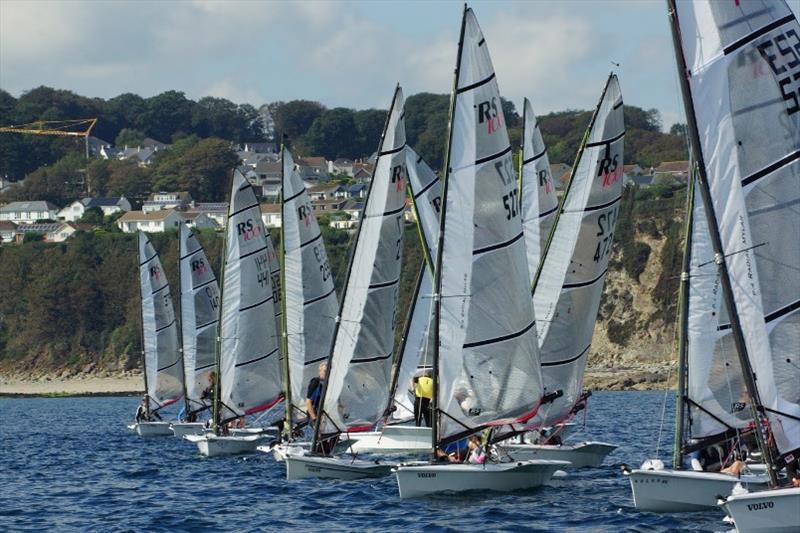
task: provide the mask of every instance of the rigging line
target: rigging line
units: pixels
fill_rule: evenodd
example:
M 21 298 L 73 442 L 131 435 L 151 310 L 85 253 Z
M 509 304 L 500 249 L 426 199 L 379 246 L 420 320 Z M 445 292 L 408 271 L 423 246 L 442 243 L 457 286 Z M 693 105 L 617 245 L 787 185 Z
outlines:
M 664 395 L 662 403 L 662 410 L 660 424 L 658 434 L 656 450 L 655 455 L 658 459 L 662 435 L 666 413 L 666 404 L 668 395 L 671 391 L 667 387 L 664 392 Z
M 724 256 L 725 258 L 729 257 L 755 249 L 769 244 L 769 242 L 763 242 L 746 248 L 729 253 Z M 711 260 L 697 265 L 697 268 L 701 268 L 710 264 L 715 263 L 715 260 Z

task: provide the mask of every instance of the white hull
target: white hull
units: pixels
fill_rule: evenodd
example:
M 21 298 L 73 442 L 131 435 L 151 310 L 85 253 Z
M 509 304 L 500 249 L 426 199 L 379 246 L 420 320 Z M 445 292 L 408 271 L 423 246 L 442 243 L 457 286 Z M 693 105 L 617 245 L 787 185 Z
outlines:
M 754 493 L 730 495 L 722 506 L 732 518 L 739 533 L 787 533 L 800 531 L 800 488 L 766 490 Z
M 382 477 L 390 474 L 391 468 L 395 465 L 380 463 L 376 461 L 353 460 L 342 458 L 287 454 L 285 458 L 287 477 L 290 481 L 302 479 L 313 478 L 348 480 Z
M 421 453 L 430 454 L 432 450 L 432 428 L 411 426 L 394 425 L 384 427 L 382 431 L 357 433 L 341 436 L 339 444 L 341 450 L 353 453 L 399 454 L 417 454 Z
M 211 457 L 237 455 L 243 454 L 254 453 L 258 445 L 263 443 L 269 437 L 265 435 L 231 436 L 218 436 L 211 434 L 203 435 L 188 435 L 183 438 L 196 444 L 200 453 L 205 456 Z
M 310 449 L 310 442 L 296 442 L 298 443 L 267 445 L 261 445 L 257 447 L 257 450 L 263 453 L 272 454 L 276 462 L 283 462 L 288 454 L 301 455 L 305 454 Z
M 573 468 L 599 467 L 607 455 L 616 449 L 616 445 L 599 442 L 585 442 L 575 445 L 546 445 L 524 444 L 500 444 L 513 460 L 529 460 L 542 459 L 568 461 Z
M 549 481 L 556 471 L 570 465 L 563 461 L 536 460 L 494 464 L 438 464 L 424 463 L 400 465 L 395 470 L 401 499 L 420 497 L 440 493 L 447 493 L 477 490 L 483 491 L 487 490 L 505 492 L 523 489 L 530 489 L 538 487 Z
M 143 422 L 130 425 L 127 427 L 142 437 L 170 436 L 173 434 L 169 422 Z
M 234 436 L 263 435 L 268 435 L 273 436 L 277 435 L 277 428 L 270 426 L 265 427 L 259 427 L 237 428 L 231 428 L 229 431 L 229 435 Z
M 191 423 L 185 422 L 183 423 L 174 423 L 170 424 L 174 436 L 178 437 L 182 437 L 186 435 L 202 435 L 206 431 L 205 423 L 199 422 L 193 422 Z
M 635 507 L 639 510 L 654 512 L 681 512 L 704 511 L 717 508 L 717 496 L 730 494 L 734 486 L 740 482 L 752 490 L 762 490 L 766 488 L 768 480 L 766 476 L 756 475 L 744 475 L 739 478 L 731 475 L 710 472 L 665 470 L 634 470 L 629 473 Z

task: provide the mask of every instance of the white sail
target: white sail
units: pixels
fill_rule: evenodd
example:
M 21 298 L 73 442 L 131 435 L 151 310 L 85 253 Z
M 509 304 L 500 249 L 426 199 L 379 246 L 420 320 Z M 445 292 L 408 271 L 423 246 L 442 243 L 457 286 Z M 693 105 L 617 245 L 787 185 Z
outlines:
M 545 252 L 535 284 L 533 300 L 538 331 L 545 391 L 549 393 L 562 390 L 564 394 L 543 411 L 541 421 L 545 424 L 552 424 L 568 416 L 582 392 L 583 375 L 591 342 L 610 256 L 622 189 L 624 126 L 622 97 L 617 78 L 613 73 L 609 78 L 572 173 L 549 247 Z
M 282 381 L 279 357 L 279 341 L 276 331 L 273 284 L 270 267 L 275 259 L 269 236 L 262 223 L 260 208 L 250 184 L 237 170 L 234 175 L 227 226 L 222 306 L 220 329 L 221 420 L 261 411 L 271 407 L 282 399 Z
M 441 203 L 441 185 L 438 177 L 422 158 L 412 148 L 406 147 L 406 164 L 410 190 L 413 197 L 423 246 L 427 248 L 427 257 L 415 289 L 409 323 L 403 340 L 401 358 L 397 369 L 396 386 L 393 397 L 393 403 L 396 408 L 392 414 L 394 421 L 413 419 L 414 397 L 409 388 L 412 378 L 417 371 L 431 367 L 433 346 L 431 341 L 433 310 L 433 267 L 435 261 Z
M 775 0 L 768 2 L 677 2 L 677 11 L 683 56 L 686 60 L 693 107 L 712 201 L 739 320 L 761 402 L 770 421 L 776 447 L 782 455 L 800 449 L 800 274 L 800 95 L 800 25 L 784 1 Z M 729 324 L 721 323 L 720 328 L 730 328 Z
M 211 404 L 211 397 L 201 398 L 203 391 L 210 386 L 209 375 L 214 371 L 219 304 L 219 289 L 216 277 L 204 250 L 190 228 L 184 224 L 180 225 L 180 241 L 181 319 L 183 358 L 186 394 L 190 410 L 195 411 Z
M 687 366 L 687 395 L 689 400 L 689 439 L 700 439 L 724 433 L 729 430 L 746 427 L 752 418 L 750 409 L 746 409 L 747 399 L 741 368 L 730 330 L 719 328 L 720 322 L 728 323 L 728 314 L 724 305 L 705 212 L 700 194 L 695 193 L 693 203 L 688 295 L 688 310 L 686 340 Z
M 305 416 L 305 387 L 318 372 L 318 365 L 329 356 L 335 322 L 339 307 L 325 245 L 301 176 L 296 168 L 290 150 L 283 149 L 283 186 L 282 230 L 286 303 L 286 328 L 292 405 L 297 413 Z
M 183 369 L 179 349 L 177 323 L 168 281 L 156 251 L 146 234 L 139 230 L 138 237 L 140 285 L 141 294 L 143 345 L 148 400 L 152 409 L 157 409 L 173 403 L 181 398 L 183 393 Z
M 556 218 L 559 203 L 550 169 L 550 165 L 546 147 L 530 102 L 525 97 L 523 108 L 522 171 L 520 178 L 520 195 L 522 203 L 522 217 L 530 276 L 532 281 L 535 277 L 551 230 Z
M 325 412 L 323 432 L 354 431 L 370 428 L 382 417 L 389 392 L 393 351 L 395 314 L 397 309 L 403 239 L 406 183 L 404 109 L 403 91 L 397 86 L 378 151 L 378 156 L 355 243 L 349 274 L 344 291 L 339 324 L 330 361 L 329 378 L 321 407 Z
M 489 423 L 500 423 L 501 419 L 522 422 L 533 416 L 543 394 L 528 269 L 520 214 L 518 192 L 510 145 L 494 70 L 485 41 L 472 10 L 466 9 L 464 15 L 451 123 L 447 174 L 444 189 L 442 218 L 443 236 L 439 243 L 441 270 L 436 273 L 439 299 L 438 324 L 438 386 L 436 390 L 440 412 L 435 413 L 439 443 L 445 443 Z

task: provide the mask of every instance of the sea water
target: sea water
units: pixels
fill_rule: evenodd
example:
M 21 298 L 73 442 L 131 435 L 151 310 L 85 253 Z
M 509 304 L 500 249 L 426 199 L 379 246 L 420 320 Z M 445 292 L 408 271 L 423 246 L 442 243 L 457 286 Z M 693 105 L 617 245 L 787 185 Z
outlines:
M 284 465 L 265 454 L 220 458 L 201 458 L 195 445 L 173 437 L 142 439 L 125 427 L 131 423 L 139 397 L 112 397 L 0 399 L 0 530 L 115 531 L 459 531 L 463 530 L 600 531 L 727 531 L 720 511 L 674 515 L 637 512 L 633 506 L 628 479 L 619 471 L 621 462 L 636 466 L 657 455 L 668 464 L 671 457 L 674 393 L 654 392 L 597 392 L 590 398 L 585 425 L 574 434 L 573 440 L 599 440 L 619 445 L 600 468 L 575 470 L 537 490 L 509 493 L 473 493 L 400 501 L 394 476 L 373 480 L 342 482 L 315 479 L 286 482 Z M 582 424 L 584 412 L 576 420 Z

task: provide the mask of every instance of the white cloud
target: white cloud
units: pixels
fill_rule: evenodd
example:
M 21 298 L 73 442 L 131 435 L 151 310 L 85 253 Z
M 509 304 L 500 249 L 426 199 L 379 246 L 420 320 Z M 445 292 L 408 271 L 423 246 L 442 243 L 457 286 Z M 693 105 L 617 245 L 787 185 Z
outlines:
M 199 94 L 206 96 L 212 96 L 220 98 L 224 98 L 237 103 L 251 103 L 255 105 L 262 100 L 262 94 L 257 89 L 245 87 L 240 83 L 227 80 L 220 80 L 202 90 Z

